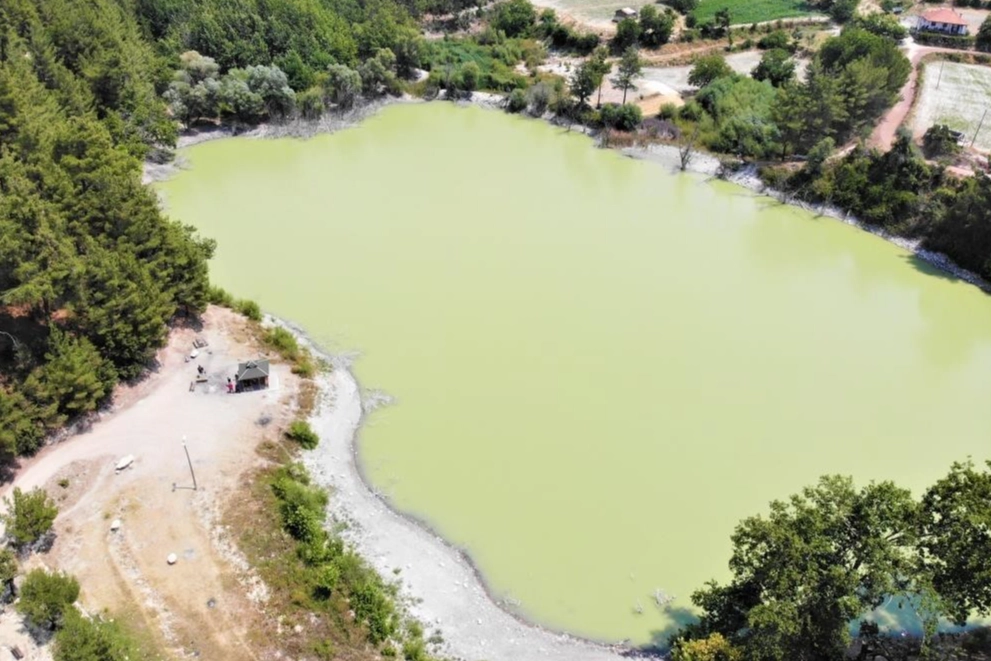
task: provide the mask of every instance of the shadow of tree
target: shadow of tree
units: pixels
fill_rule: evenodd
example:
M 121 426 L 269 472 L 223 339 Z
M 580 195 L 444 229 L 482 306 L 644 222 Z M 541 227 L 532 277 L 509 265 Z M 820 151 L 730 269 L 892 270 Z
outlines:
M 664 628 L 652 631 L 650 635 L 651 641 L 637 648 L 638 657 L 664 657 L 670 649 L 670 639 L 687 625 L 698 621 L 697 613 L 686 607 L 669 607 L 665 609 L 665 613 L 670 620 Z

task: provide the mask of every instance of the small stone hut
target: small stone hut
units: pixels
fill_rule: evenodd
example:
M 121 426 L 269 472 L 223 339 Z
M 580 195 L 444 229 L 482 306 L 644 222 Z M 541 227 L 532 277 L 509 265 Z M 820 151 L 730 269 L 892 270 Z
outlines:
M 617 9 L 613 18 L 613 22 L 618 23 L 626 19 L 636 19 L 638 14 L 636 10 L 628 7 L 624 7 L 626 8 Z
M 268 387 L 269 383 L 270 364 L 268 359 L 258 359 L 239 363 L 238 369 L 236 375 L 236 391 L 254 390 Z

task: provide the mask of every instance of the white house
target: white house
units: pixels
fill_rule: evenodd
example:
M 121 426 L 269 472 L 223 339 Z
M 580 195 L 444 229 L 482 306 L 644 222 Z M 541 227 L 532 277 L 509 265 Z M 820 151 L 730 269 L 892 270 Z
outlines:
M 963 36 L 968 34 L 967 22 L 958 12 L 948 7 L 941 7 L 928 10 L 921 15 L 918 20 L 917 29 L 921 31 L 938 32 L 949 35 Z

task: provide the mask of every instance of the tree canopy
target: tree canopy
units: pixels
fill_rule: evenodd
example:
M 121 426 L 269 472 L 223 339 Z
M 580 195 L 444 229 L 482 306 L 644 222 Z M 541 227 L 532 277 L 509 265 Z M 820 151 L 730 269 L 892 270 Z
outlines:
M 867 615 L 891 598 L 918 611 L 932 636 L 938 617 L 949 617 L 960 624 L 972 614 L 986 615 L 991 609 L 991 470 L 982 471 L 969 462 L 955 465 L 917 501 L 908 491 L 888 482 L 874 483 L 858 489 L 848 477 L 828 476 L 785 501 L 772 501 L 768 515 L 747 518 L 738 525 L 732 537 L 731 580 L 725 585 L 713 582 L 692 595 L 692 602 L 703 612 L 699 623 L 689 626 L 675 642 L 676 659 L 706 658 L 705 651 L 725 648 L 725 641 L 740 658 L 776 661 L 799 659 L 814 661 L 844 658 L 851 641 L 850 622 L 862 619 L 865 632 L 876 628 Z
M 207 264 L 214 243 L 197 238 L 190 229 L 163 217 L 154 193 L 141 184 L 141 157 L 175 140 L 175 127 L 156 91 L 164 87 L 169 66 L 142 37 L 136 18 L 113 1 L 86 2 L 13 0 L 0 7 L 0 245 L 0 395 L 0 456 L 35 451 L 45 434 L 71 418 L 92 411 L 106 399 L 117 379 L 136 377 L 164 340 L 168 323 L 178 311 L 196 311 L 206 306 Z

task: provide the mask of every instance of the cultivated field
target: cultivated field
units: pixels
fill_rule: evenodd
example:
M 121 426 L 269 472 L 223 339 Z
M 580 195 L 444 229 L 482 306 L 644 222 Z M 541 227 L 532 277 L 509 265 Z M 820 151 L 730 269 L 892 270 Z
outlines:
M 784 18 L 802 17 L 816 14 L 807 4 L 804 0 L 700 0 L 698 8 L 694 12 L 697 19 L 701 22 L 713 19 L 717 11 L 728 7 L 730 13 L 731 23 L 737 25 L 768 21 Z
M 949 62 L 934 62 L 925 66 L 913 124 L 913 133 L 920 138 L 933 123 L 942 123 L 965 134 L 967 145 L 973 137 L 985 110 L 990 110 L 974 146 L 984 150 L 991 150 L 991 68 L 977 65 L 968 65 Z

